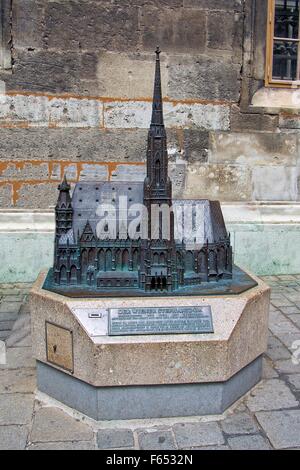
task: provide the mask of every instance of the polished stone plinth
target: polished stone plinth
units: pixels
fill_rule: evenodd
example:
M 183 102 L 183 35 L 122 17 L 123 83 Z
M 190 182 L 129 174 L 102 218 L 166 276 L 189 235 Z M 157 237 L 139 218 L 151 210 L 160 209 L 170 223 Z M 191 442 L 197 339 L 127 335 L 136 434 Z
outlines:
M 221 413 L 261 379 L 261 356 L 267 347 L 269 299 L 270 288 L 254 276 L 257 286 L 237 296 L 209 296 L 150 298 L 102 299 L 75 300 L 41 289 L 46 275 L 42 273 L 32 289 L 30 298 L 32 321 L 33 351 L 38 363 L 38 389 L 56 399 L 98 420 L 183 416 Z M 99 309 L 126 307 L 173 306 L 211 306 L 213 321 L 214 333 L 202 334 L 151 335 L 113 337 L 107 335 L 105 319 L 89 318 L 89 312 Z

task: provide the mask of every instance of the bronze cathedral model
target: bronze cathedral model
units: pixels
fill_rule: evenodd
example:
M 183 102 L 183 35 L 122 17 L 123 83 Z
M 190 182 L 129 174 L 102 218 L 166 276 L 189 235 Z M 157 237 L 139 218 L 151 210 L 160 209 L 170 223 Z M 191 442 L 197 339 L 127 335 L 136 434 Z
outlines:
M 191 201 L 177 200 L 172 201 L 172 184 L 168 174 L 168 160 L 166 131 L 164 125 L 160 65 L 160 51 L 157 47 L 151 124 L 148 134 L 147 159 L 147 171 L 144 183 L 134 182 L 77 182 L 71 197 L 70 186 L 65 178 L 59 186 L 59 197 L 55 208 L 56 220 L 54 265 L 47 277 L 44 288 L 72 296 L 101 296 L 200 295 L 206 293 L 237 293 L 251 287 L 256 284 L 248 275 L 232 264 L 232 249 L 219 202 L 206 200 Z M 199 229 L 202 237 L 194 244 L 182 237 L 179 240 L 175 229 L 178 225 L 177 215 L 186 203 L 190 205 L 196 204 L 200 207 L 202 216 Z M 141 227 L 141 223 L 136 224 L 136 236 L 129 236 L 127 228 L 121 227 L 124 213 L 124 209 L 120 205 L 120 200 L 126 200 L 129 208 L 143 205 L 147 214 L 146 229 Z M 153 236 L 153 206 L 169 208 L 169 228 L 167 237 L 162 229 L 165 216 L 159 211 L 155 213 L 157 225 L 156 236 Z M 110 221 L 104 218 L 105 210 L 101 213 L 101 206 L 105 207 L 109 204 L 113 207 L 117 223 L 112 235 L 110 228 Z M 127 224 L 133 222 L 134 216 L 125 210 L 127 217 Z M 192 208 L 190 213 L 192 220 L 195 215 Z

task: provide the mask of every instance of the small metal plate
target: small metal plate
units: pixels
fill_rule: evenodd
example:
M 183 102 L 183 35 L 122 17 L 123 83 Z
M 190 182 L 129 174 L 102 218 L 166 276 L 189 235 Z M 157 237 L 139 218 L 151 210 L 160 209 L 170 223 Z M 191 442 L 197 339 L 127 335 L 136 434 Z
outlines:
M 140 308 L 122 308 L 109 310 L 109 330 L 108 334 L 111 336 L 132 335 L 178 334 L 197 333 L 213 333 L 213 326 L 211 310 L 211 306 L 203 306 L 195 307 L 191 306 L 185 307 L 162 307 Z
M 73 372 L 73 335 L 72 331 L 60 326 L 53 324 L 49 322 L 46 322 L 46 343 L 47 361 L 63 369 Z

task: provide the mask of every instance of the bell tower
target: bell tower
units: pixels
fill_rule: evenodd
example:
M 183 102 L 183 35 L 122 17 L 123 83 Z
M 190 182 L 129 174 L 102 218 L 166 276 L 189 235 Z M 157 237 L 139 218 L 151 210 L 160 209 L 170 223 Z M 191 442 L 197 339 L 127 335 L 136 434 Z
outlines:
M 144 183 L 144 204 L 148 212 L 148 240 L 144 240 L 143 252 L 142 256 L 145 260 L 141 275 L 141 279 L 146 291 L 156 290 L 157 291 L 171 291 L 177 288 L 177 274 L 175 262 L 176 254 L 174 236 L 174 214 L 170 210 L 172 206 L 172 186 L 171 181 L 168 175 L 168 164 L 167 141 L 166 132 L 164 124 L 161 81 L 160 58 L 160 50 L 157 46 L 156 53 L 156 60 L 151 122 L 148 134 L 147 155 L 147 174 Z

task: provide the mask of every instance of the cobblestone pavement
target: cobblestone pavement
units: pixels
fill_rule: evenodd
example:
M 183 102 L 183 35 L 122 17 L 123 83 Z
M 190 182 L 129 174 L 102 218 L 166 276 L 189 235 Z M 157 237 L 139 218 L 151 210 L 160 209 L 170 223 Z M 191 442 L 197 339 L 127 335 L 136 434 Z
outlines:
M 255 388 L 223 415 L 218 417 L 200 417 L 138 421 L 98 423 L 77 414 L 72 415 L 70 411 L 57 408 L 54 404 L 42 402 L 35 395 L 35 364 L 31 355 L 30 316 L 26 298 L 30 285 L 0 285 L 0 339 L 6 339 L 7 349 L 7 364 L 0 366 L 0 449 L 148 449 L 154 450 L 191 449 L 300 449 L 300 365 L 295 363 L 298 356 L 300 364 L 300 275 L 294 276 L 275 276 L 263 278 L 272 288 L 269 331 L 269 347 L 264 359 L 264 379 Z

